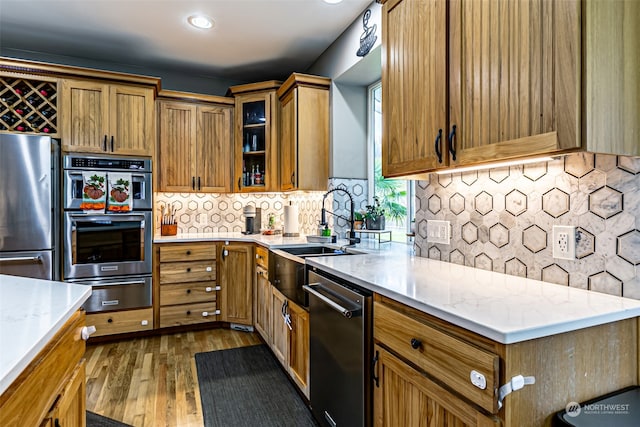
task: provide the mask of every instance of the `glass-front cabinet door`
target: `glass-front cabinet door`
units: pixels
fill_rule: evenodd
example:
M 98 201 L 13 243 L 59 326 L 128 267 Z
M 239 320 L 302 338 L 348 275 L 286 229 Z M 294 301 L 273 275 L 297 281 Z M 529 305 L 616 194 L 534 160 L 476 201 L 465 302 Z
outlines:
M 250 92 L 241 91 L 256 84 L 232 87 L 231 91 L 236 97 L 236 127 L 234 148 L 235 164 L 235 173 L 234 192 L 261 192 L 278 191 L 277 138 L 278 109 L 275 89 Z

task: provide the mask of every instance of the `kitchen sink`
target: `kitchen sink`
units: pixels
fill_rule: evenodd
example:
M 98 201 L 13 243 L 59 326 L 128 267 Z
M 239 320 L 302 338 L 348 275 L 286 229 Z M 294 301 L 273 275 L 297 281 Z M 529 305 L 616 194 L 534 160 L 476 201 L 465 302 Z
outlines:
M 291 247 L 277 248 L 277 249 L 298 257 L 303 258 L 314 256 L 325 256 L 348 255 L 352 255 L 352 253 L 343 250 L 325 246 L 297 246 L 295 247 Z

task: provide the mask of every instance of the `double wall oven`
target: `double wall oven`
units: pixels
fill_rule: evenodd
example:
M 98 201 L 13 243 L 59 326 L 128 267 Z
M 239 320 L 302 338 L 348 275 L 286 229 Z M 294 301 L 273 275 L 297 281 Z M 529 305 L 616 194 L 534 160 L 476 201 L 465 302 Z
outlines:
M 63 207 L 64 211 L 63 238 L 63 279 L 67 281 L 92 286 L 92 295 L 84 306 L 88 313 L 136 308 L 150 307 L 152 303 L 152 240 L 153 236 L 151 159 L 145 158 L 130 158 L 107 156 L 70 154 L 63 157 Z M 105 207 L 99 211 L 83 209 L 83 195 L 86 185 L 86 177 L 95 174 L 109 180 L 109 175 L 130 178 L 128 188 L 131 201 L 129 210 L 112 212 L 108 208 L 110 197 L 107 185 Z

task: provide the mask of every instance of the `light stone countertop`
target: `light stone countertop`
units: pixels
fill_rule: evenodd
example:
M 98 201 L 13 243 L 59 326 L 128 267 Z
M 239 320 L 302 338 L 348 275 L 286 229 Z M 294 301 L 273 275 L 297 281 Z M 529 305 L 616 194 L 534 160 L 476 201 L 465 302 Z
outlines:
M 60 282 L 4 275 L 0 275 L 0 394 L 2 394 L 71 317 L 91 295 L 91 287 Z
M 509 344 L 640 316 L 640 301 L 499 273 L 414 256 L 411 246 L 393 242 L 380 244 L 370 239 L 354 248 L 367 254 L 347 256 L 314 257 L 305 259 L 307 263 L 348 281 L 501 343 Z M 178 242 L 223 240 L 252 242 L 272 247 L 307 244 L 306 238 L 285 238 L 281 236 L 245 235 L 238 233 L 198 233 L 167 237 L 156 237 L 155 242 Z M 340 246 L 347 243 L 343 240 L 331 246 Z

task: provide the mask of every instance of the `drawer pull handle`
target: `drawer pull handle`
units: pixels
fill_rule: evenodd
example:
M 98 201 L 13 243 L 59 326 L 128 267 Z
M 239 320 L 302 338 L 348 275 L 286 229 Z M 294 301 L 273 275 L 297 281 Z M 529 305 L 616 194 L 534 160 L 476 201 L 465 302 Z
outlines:
M 191 289 L 187 289 L 186 292 L 188 294 L 192 293 L 191 292 Z
M 205 293 L 206 292 L 208 293 L 213 291 L 213 288 L 211 287 L 206 287 L 205 289 Z
M 186 253 L 186 255 L 191 255 L 191 251 L 189 250 L 187 250 Z
M 187 315 L 191 315 L 191 311 L 189 309 L 186 313 Z
M 113 321 L 112 317 L 111 319 L 110 317 L 107 321 L 108 323 L 112 323 Z
M 186 270 L 187 272 L 191 272 L 191 268 L 187 268 Z
M 411 347 L 414 349 L 418 349 L 421 347 L 422 343 L 421 341 L 415 338 L 412 338 L 410 342 Z

